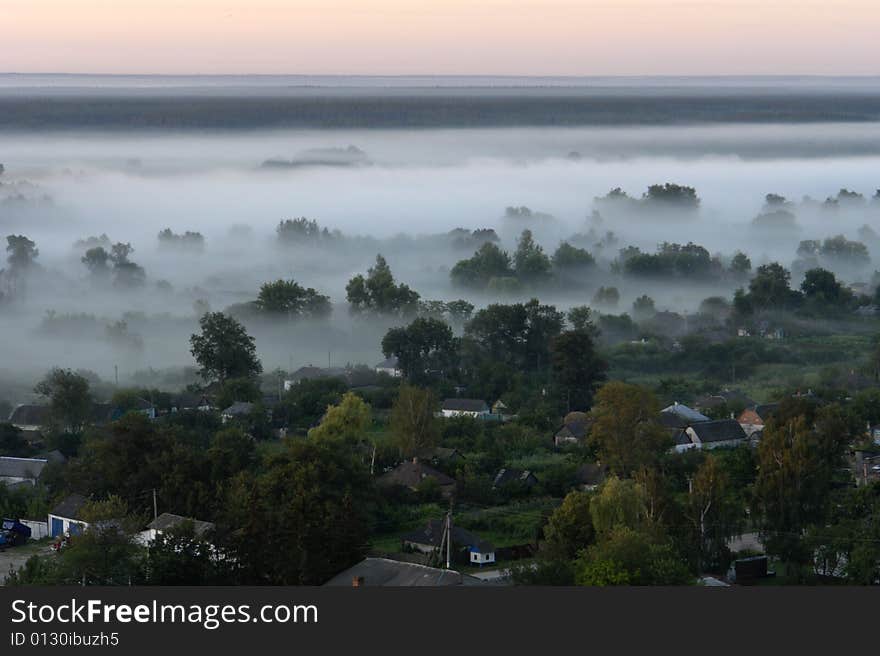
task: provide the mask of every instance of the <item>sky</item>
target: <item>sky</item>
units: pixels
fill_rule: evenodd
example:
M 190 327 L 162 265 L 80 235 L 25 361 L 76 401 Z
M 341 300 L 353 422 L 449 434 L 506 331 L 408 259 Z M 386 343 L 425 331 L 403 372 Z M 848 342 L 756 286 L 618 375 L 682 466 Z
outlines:
M 876 0 L 447 0 L 0 0 L 0 72 L 42 73 L 195 74 L 494 75 L 880 75 L 880 3 Z

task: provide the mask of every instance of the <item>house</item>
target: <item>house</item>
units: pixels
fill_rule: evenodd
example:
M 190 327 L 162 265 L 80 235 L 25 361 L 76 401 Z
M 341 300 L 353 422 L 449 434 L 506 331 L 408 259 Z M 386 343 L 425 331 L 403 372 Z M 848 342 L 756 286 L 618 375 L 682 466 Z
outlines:
M 512 468 L 501 468 L 497 474 L 493 481 L 493 488 L 496 489 L 514 484 L 521 484 L 530 489 L 537 484 L 538 480 L 533 473 L 528 470 L 524 470 Z
M 673 449 L 676 453 L 680 453 L 695 447 L 687 431 L 686 427 L 682 428 L 678 428 L 673 430 L 671 434 L 672 435 Z
M 701 422 L 710 421 L 709 417 L 681 403 L 676 402 L 660 411 L 661 413 L 673 416 L 686 425 Z
M 595 491 L 604 481 L 607 474 L 607 468 L 598 463 L 587 463 L 580 466 L 576 471 L 575 478 L 578 485 L 582 491 Z
M 564 424 L 557 432 L 554 437 L 555 446 L 559 447 L 568 444 L 574 444 L 584 442 L 589 433 L 591 422 L 585 419 L 585 420 L 574 421 Z
M 457 463 L 464 459 L 464 455 L 458 450 L 454 448 L 436 447 L 419 450 L 417 456 L 419 460 L 429 462 L 434 465 L 442 463 Z
M 33 404 L 20 404 L 14 408 L 8 419 L 9 423 L 23 431 L 37 432 L 49 423 L 50 415 L 50 406 Z
M 499 398 L 491 407 L 491 412 L 492 414 L 504 417 L 510 414 L 508 406 Z
M 307 380 L 312 380 L 324 378 L 340 378 L 348 382 L 350 372 L 347 368 L 333 367 L 323 368 L 310 365 L 306 365 L 294 371 L 289 378 L 284 381 L 283 386 L 285 391 L 289 391 L 293 386 Z
M 750 436 L 757 431 L 763 429 L 769 419 L 779 407 L 778 403 L 770 404 L 758 404 L 746 409 L 738 416 L 737 421 L 742 427 L 746 434 Z
M 476 417 L 484 417 L 490 414 L 488 406 L 484 400 L 457 398 L 444 399 L 441 409 L 441 415 L 446 418 L 465 416 Z
M 720 447 L 732 447 L 747 443 L 748 437 L 740 424 L 733 418 L 713 421 L 695 423 L 684 431 L 689 438 L 694 448 L 704 448 L 708 449 Z
M 397 356 L 392 356 L 387 358 L 381 362 L 377 363 L 374 367 L 375 372 L 387 374 L 393 377 L 401 377 L 403 372 L 399 369 Z
M 456 481 L 445 474 L 423 463 L 418 458 L 414 458 L 410 461 L 404 461 L 390 471 L 378 477 L 375 482 L 381 487 L 391 487 L 398 486 L 417 491 L 425 480 L 431 478 L 436 481 L 444 498 L 449 498 L 455 493 Z
M 179 394 L 172 400 L 171 407 L 171 413 L 192 410 L 205 411 L 209 411 L 214 408 L 209 398 L 204 394 L 197 394 L 186 392 Z
M 453 548 L 459 550 L 467 549 L 469 563 L 480 565 L 495 563 L 495 549 L 493 545 L 470 532 L 453 524 L 451 532 Z M 445 530 L 445 520 L 430 520 L 426 527 L 403 536 L 402 541 L 404 546 L 424 554 L 429 554 L 439 550 Z
M 156 419 L 158 414 L 156 406 L 151 402 L 142 398 L 136 398 L 131 408 L 124 409 L 119 407 L 114 407 L 112 411 L 111 418 L 115 421 L 130 412 L 133 412 L 142 414 L 151 420 Z
M 370 557 L 336 575 L 323 585 L 334 587 L 344 586 L 353 587 L 373 586 L 410 587 L 434 587 L 456 585 L 473 585 L 482 584 L 479 580 L 455 571 L 430 567 L 424 565 L 381 558 Z
M 171 529 L 187 521 L 192 521 L 195 537 L 202 537 L 211 532 L 215 529 L 215 523 L 193 519 L 170 513 L 162 513 L 147 526 L 146 530 L 141 532 L 138 537 L 139 541 L 143 544 L 147 544 L 155 540 L 158 536 Z
M 245 418 L 252 412 L 255 406 L 253 403 L 236 401 L 230 406 L 225 409 L 221 412 L 221 420 L 225 423 L 231 420 Z
M 77 494 L 71 494 L 54 507 L 48 514 L 49 535 L 54 537 L 79 534 L 89 526 L 88 522 L 84 521 L 82 517 L 82 511 L 88 501 L 84 496 Z
M 22 484 L 31 486 L 35 486 L 43 470 L 48 463 L 48 459 L 44 458 L 23 458 L 7 456 L 0 456 L 0 485 L 15 486 Z

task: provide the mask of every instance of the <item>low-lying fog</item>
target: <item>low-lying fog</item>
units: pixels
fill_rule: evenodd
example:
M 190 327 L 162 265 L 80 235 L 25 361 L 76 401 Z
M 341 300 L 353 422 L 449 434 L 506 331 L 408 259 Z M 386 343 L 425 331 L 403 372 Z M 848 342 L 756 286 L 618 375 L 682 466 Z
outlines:
M 605 274 L 618 249 L 633 244 L 652 253 L 659 242 L 697 243 L 726 258 L 744 250 L 756 265 L 775 259 L 790 267 L 799 241 L 843 234 L 854 240 L 861 225 L 876 225 L 879 214 L 863 207 L 835 212 L 797 211 L 799 231 L 771 239 L 750 227 L 769 192 L 799 203 L 805 195 L 820 201 L 846 187 L 870 198 L 880 186 L 880 124 L 858 124 L 683 127 L 308 131 L 229 133 L 142 132 L 132 136 L 93 133 L 5 134 L 0 137 L 0 235 L 23 234 L 36 242 L 42 273 L 30 280 L 16 301 L 0 306 L 0 367 L 3 377 L 36 377 L 53 365 L 88 369 L 111 380 L 115 364 L 123 381 L 141 369 L 192 366 L 187 339 L 196 326 L 196 300 L 216 309 L 255 298 L 260 283 L 287 277 L 330 296 L 336 307 L 331 329 L 302 326 L 254 329 L 265 370 L 314 363 L 374 362 L 381 358 L 378 342 L 384 328 L 350 321 L 345 308 L 345 284 L 352 275 L 366 271 L 380 251 L 387 259 L 398 281 L 406 282 L 427 299 L 468 298 L 477 305 L 491 301 L 451 287 L 448 269 L 474 251 L 429 247 L 415 238 L 462 228 L 495 228 L 510 252 L 521 229 L 529 227 L 548 254 L 573 233 L 614 231 L 618 243 L 601 254 Z M 590 218 L 594 199 L 617 187 L 638 198 L 650 184 L 670 182 L 694 186 L 702 202 L 698 216 L 684 221 L 662 216 L 605 216 L 600 224 Z M 145 269 L 147 282 L 141 291 L 123 292 L 93 288 L 75 241 L 102 234 L 135 247 L 131 259 Z M 145 315 L 127 317 L 129 329 L 143 337 L 143 349 L 120 348 L 88 332 L 84 339 L 39 334 L 46 312 L 94 314 L 101 327 L 134 311 Z M 286 249 L 277 245 L 275 230 L 280 220 L 304 216 L 347 236 L 373 237 L 330 250 Z M 633 298 L 648 292 L 662 309 L 691 312 L 703 297 L 729 291 L 616 279 L 622 297 L 619 312 L 628 311 Z M 159 249 L 158 232 L 167 227 L 177 234 L 196 230 L 204 236 L 204 251 Z M 593 287 L 583 293 L 540 292 L 541 299 L 564 306 L 589 303 Z M 525 206 L 553 217 L 529 222 L 503 218 L 507 206 Z

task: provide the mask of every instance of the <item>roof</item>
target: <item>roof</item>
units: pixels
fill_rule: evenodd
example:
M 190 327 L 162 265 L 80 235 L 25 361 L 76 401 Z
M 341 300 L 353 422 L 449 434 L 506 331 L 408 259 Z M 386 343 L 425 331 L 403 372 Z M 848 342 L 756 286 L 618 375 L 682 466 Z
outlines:
M 776 412 L 779 407 L 779 403 L 771 403 L 769 404 L 761 404 L 755 405 L 753 409 L 756 414 L 765 422 Z
M 249 402 L 241 402 L 237 401 L 222 411 L 222 415 L 233 415 L 231 416 L 247 415 L 253 410 L 254 404 Z
M 501 468 L 493 481 L 493 487 L 499 487 L 517 481 L 527 484 L 533 484 L 537 483 L 537 478 L 528 470 L 524 470 L 512 468 Z
M 713 408 L 725 404 L 732 404 L 744 407 L 753 406 L 755 402 L 743 393 L 737 390 L 723 390 L 715 394 L 705 395 L 695 400 L 694 404 L 696 408 Z
M 78 494 L 71 494 L 64 499 L 51 510 L 49 514 L 69 519 L 81 520 L 80 513 L 87 501 L 85 496 Z
M 583 420 L 585 421 L 576 421 L 564 424 L 556 434 L 556 437 L 572 437 L 580 440 L 584 439 L 589 431 L 590 425 L 589 421 Z
M 710 418 L 685 405 L 677 402 L 665 408 L 660 412 L 667 413 L 671 413 L 690 423 L 710 421 Z
M 190 521 L 193 523 L 195 535 L 200 536 L 207 532 L 215 528 L 215 524 L 211 522 L 202 521 L 170 513 L 162 513 L 149 524 L 147 528 L 162 532 L 173 528 L 183 522 Z
M 374 369 L 398 369 L 398 358 L 395 356 L 391 356 L 380 362 L 375 365 Z
M 343 379 L 347 378 L 349 373 L 346 369 L 337 367 L 323 368 L 309 365 L 298 368 L 291 374 L 290 379 L 294 382 L 298 382 L 304 380 L 323 378 L 338 377 Z
M 724 419 L 722 420 L 712 421 L 697 423 L 690 427 L 696 434 L 701 443 L 707 443 L 737 440 L 746 440 L 747 437 L 741 425 L 735 419 Z
M 444 410 L 463 412 L 486 412 L 490 409 L 484 400 L 459 398 L 448 398 L 443 401 L 442 408 Z
M 41 426 L 48 423 L 50 413 L 50 409 L 48 405 L 28 404 L 21 404 L 16 407 L 9 416 L 9 423 L 16 425 Z
M 330 586 L 352 586 L 355 579 L 361 578 L 363 586 L 395 586 L 397 587 L 462 585 L 464 577 L 458 572 L 430 567 L 423 565 L 398 561 L 382 558 L 367 558 L 359 563 L 341 572 L 323 585 Z
M 440 486 L 455 485 L 455 480 L 448 476 L 419 461 L 404 461 L 392 470 L 384 474 L 377 479 L 377 483 L 381 485 L 398 485 L 410 488 L 416 488 L 425 478 L 434 478 Z
M 455 458 L 464 458 L 463 454 L 455 448 L 436 447 L 419 450 L 418 456 L 420 459 L 435 460 L 447 460 Z
M 0 456 L 0 477 L 21 478 L 25 479 L 34 478 L 38 478 L 44 468 L 48 463 L 47 459 L 26 458 L 22 458 L 7 456 Z
M 580 466 L 576 473 L 576 480 L 583 485 L 599 485 L 605 480 L 606 472 L 605 467 L 597 463 L 587 463 Z
M 430 520 L 426 527 L 402 536 L 403 541 L 436 547 L 440 546 L 444 531 L 443 520 Z M 458 526 L 453 523 L 452 532 L 452 541 L 454 545 L 473 547 L 484 553 L 494 551 L 494 547 L 490 542 L 483 540 L 476 535 Z
M 690 438 L 685 429 L 677 429 L 673 434 L 673 443 L 677 446 L 689 445 L 693 443 Z

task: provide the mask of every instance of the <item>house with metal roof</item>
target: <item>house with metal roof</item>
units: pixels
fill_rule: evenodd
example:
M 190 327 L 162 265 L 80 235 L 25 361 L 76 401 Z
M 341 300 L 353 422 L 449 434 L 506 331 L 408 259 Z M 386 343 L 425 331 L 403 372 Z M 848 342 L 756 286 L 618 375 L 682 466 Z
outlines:
M 37 481 L 48 463 L 48 459 L 44 458 L 24 458 L 8 456 L 0 456 L 0 484 L 10 486 L 22 484 L 26 485 L 35 486 Z
M 748 437 L 740 424 L 733 418 L 713 421 L 695 423 L 684 431 L 691 442 L 693 448 L 704 448 L 708 449 L 722 447 L 733 447 L 748 443 Z
M 443 401 L 441 408 L 441 416 L 448 418 L 465 416 L 476 417 L 484 417 L 490 415 L 490 409 L 488 405 L 484 400 L 460 398 L 448 398 Z

